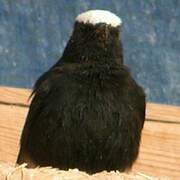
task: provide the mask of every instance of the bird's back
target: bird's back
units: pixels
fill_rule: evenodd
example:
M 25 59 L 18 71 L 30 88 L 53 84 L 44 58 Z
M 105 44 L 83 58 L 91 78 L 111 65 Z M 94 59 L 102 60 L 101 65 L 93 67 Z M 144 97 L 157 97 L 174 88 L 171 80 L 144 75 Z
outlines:
M 111 64 L 107 65 L 89 63 L 81 65 L 75 64 L 66 64 L 52 70 L 48 78 L 44 78 L 35 91 L 35 95 L 32 102 L 26 124 L 23 133 L 27 138 L 22 137 L 22 141 L 31 157 L 35 163 L 43 166 L 50 165 L 61 169 L 76 168 L 90 172 L 96 172 L 105 169 L 110 170 L 115 169 L 124 170 L 127 166 L 131 167 L 132 163 L 137 158 L 141 130 L 143 126 L 144 118 L 145 98 L 142 90 L 131 77 L 126 67 Z M 26 128 L 30 133 L 27 135 Z M 23 142 L 24 138 L 27 142 Z

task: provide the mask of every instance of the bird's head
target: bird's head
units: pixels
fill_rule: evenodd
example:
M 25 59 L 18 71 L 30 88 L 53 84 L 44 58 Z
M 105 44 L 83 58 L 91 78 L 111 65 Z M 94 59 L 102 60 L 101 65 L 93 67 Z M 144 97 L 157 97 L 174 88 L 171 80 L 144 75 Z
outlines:
M 122 53 L 122 45 L 121 45 L 119 29 L 120 29 L 122 23 L 120 18 L 114 14 L 108 11 L 102 10 L 90 10 L 77 16 L 75 21 L 74 30 L 64 52 L 63 57 L 64 61 L 69 62 L 102 62 L 102 63 L 106 62 L 110 62 L 114 61 L 121 64 L 123 60 Z

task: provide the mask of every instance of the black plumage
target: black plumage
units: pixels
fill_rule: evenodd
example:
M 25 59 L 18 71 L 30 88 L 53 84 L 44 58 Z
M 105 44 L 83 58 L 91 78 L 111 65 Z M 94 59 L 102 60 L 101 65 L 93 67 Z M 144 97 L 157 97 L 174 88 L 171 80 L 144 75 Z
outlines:
M 104 170 L 116 170 L 123 171 L 130 168 L 137 157 L 138 153 L 141 135 L 145 117 L 145 95 L 142 89 L 131 76 L 128 69 L 123 63 L 123 53 L 119 35 L 119 30 L 120 26 L 114 27 L 104 23 L 99 23 L 95 25 L 81 22 L 75 22 L 74 31 L 60 60 L 37 80 L 33 93 L 33 97 L 21 137 L 21 146 L 17 162 L 19 164 L 27 161 L 29 168 L 37 165 L 44 166 L 50 166 L 62 169 L 77 168 L 89 173 L 93 173 Z

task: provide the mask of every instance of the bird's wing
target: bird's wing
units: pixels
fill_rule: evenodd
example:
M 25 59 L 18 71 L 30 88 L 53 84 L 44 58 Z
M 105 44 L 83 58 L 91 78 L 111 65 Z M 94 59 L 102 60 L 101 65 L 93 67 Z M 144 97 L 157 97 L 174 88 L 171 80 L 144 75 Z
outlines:
M 29 156 L 27 152 L 27 147 L 28 139 L 31 129 L 32 125 L 38 121 L 39 116 L 42 111 L 44 111 L 43 108 L 46 107 L 46 100 L 48 96 L 50 96 L 52 90 L 51 89 L 52 83 L 52 79 L 57 76 L 61 76 L 62 65 L 58 67 L 56 67 L 52 68 L 40 77 L 35 84 L 33 92 L 31 96 L 33 96 L 32 99 L 28 114 L 26 120 L 21 136 L 20 144 L 21 144 L 19 155 L 17 161 L 18 164 L 28 161 L 27 158 L 29 158 Z
M 38 79 L 34 87 L 32 100 L 26 120 L 21 137 L 21 148 L 26 145 L 27 138 L 29 133 L 29 130 L 32 125 L 36 120 L 42 110 L 42 109 L 45 105 L 45 100 L 47 96 L 51 93 L 51 86 L 52 78 L 53 78 L 55 74 L 59 74 L 61 68 L 55 68 L 48 71 Z
M 62 63 L 60 59 L 56 64 L 51 67 L 48 71 L 41 75 L 35 83 L 35 86 L 34 84 L 32 95 L 31 93 L 30 98 L 37 92 L 43 82 L 44 82 L 50 77 L 48 76 L 52 76 L 50 75 L 54 73 L 53 72 L 62 67 Z

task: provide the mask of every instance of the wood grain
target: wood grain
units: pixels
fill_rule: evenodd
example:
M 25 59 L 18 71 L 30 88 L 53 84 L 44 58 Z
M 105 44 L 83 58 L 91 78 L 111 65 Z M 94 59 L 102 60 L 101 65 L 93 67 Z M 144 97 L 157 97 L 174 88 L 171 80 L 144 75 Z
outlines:
M 145 124 L 143 131 L 141 145 L 139 157 L 135 165 L 134 164 L 134 169 L 136 170 L 155 175 L 164 175 L 176 178 L 180 177 L 180 125 L 178 124 L 171 124 L 155 122 L 148 122 L 148 120 Z
M 0 103 L 0 161 L 7 162 L 11 162 L 15 163 L 19 148 L 19 142 L 21 131 L 23 127 L 24 122 L 28 109 L 29 108 L 17 107 L 19 106 L 5 105 L 1 105 Z
M 180 179 L 180 107 L 174 106 L 147 103 L 146 117 L 147 121 L 145 123 L 143 131 L 140 152 L 139 157 L 134 166 L 133 167 L 134 170 L 146 173 L 146 174 L 158 176 L 168 176 L 174 179 Z M 11 162 L 15 163 L 18 152 L 19 146 L 19 141 L 22 128 L 28 111 L 28 107 L 29 103 L 27 100 L 32 90 L 24 89 L 10 88 L 6 87 L 2 87 L 0 90 L 1 95 L 0 100 L 0 161 L 7 162 Z
M 146 114 L 146 119 L 148 120 L 152 120 L 161 122 L 162 120 L 162 122 L 171 123 L 175 123 L 180 124 L 180 107 L 178 106 L 176 106 L 161 104 L 147 103 Z
M 27 106 L 30 104 L 29 97 L 32 91 L 29 89 L 18 88 L 6 87 L 1 86 L 0 89 L 0 103 L 7 104 L 17 105 L 24 106 L 22 105 Z
M 156 121 L 160 121 L 164 122 L 165 121 L 168 123 L 179 123 L 180 125 L 180 108 L 179 106 L 165 105 L 163 104 L 147 103 L 146 114 L 146 118 L 147 120 Z M 1 93 L 0 99 L 0 103 L 7 104 L 23 106 L 29 106 L 30 102 L 30 100 L 29 98 L 32 91 L 33 90 L 28 89 L 14 88 L 0 86 L 0 95 Z

